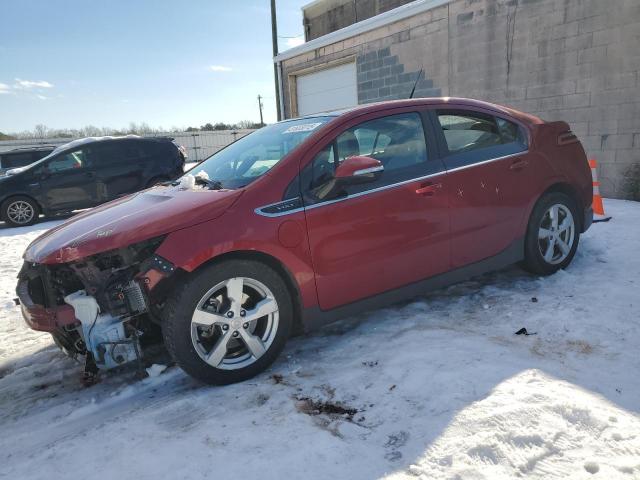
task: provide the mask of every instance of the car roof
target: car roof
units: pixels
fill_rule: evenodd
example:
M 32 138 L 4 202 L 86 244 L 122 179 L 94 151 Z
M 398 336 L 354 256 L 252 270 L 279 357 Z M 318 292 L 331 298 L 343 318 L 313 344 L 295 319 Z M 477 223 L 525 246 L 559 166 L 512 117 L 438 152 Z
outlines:
M 173 141 L 172 137 L 163 136 L 153 137 L 143 137 L 138 135 L 128 134 L 130 135 L 118 136 L 86 137 L 63 144 L 55 148 L 54 153 L 58 153 L 64 151 L 84 145 L 101 142 L 124 141 L 131 140 L 155 142 L 162 142 Z
M 96 142 L 100 142 L 117 140 L 126 139 L 141 139 L 142 137 L 135 135 L 127 135 L 125 136 L 112 136 L 92 137 L 88 137 L 77 139 L 67 143 L 61 145 L 56 148 L 56 151 L 61 151 Z
M 381 111 L 391 108 L 397 108 L 415 106 L 466 107 L 490 110 L 509 116 L 514 117 L 526 123 L 545 123 L 540 119 L 532 115 L 519 111 L 509 107 L 480 100 L 461 97 L 428 97 L 426 98 L 392 100 L 359 105 L 343 109 L 312 114 L 300 118 L 329 117 L 353 117 L 372 112 Z
M 4 151 L 0 152 L 0 154 L 19 153 L 27 152 L 32 151 L 42 151 L 53 150 L 55 147 L 55 145 L 37 145 L 39 146 L 25 147 L 19 147 Z

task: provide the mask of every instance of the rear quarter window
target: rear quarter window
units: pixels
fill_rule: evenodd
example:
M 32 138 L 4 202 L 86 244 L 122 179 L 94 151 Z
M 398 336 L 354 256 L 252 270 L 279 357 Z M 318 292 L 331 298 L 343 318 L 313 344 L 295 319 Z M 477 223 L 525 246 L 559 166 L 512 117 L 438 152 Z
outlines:
M 146 149 L 144 143 L 140 142 L 123 142 L 121 147 L 122 151 L 123 158 L 127 160 L 132 160 L 144 158 L 150 156 Z
M 145 142 L 139 142 L 140 148 L 142 149 L 144 157 L 150 157 L 159 155 L 166 156 L 171 155 L 176 149 L 172 142 L 166 142 L 149 141 Z

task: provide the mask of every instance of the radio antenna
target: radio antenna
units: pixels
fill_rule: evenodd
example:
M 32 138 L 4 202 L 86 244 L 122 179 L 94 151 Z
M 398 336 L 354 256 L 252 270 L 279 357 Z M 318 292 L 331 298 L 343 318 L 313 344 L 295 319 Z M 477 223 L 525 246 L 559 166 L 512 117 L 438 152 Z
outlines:
M 422 67 L 419 72 L 414 84 L 414 85 L 410 94 L 409 99 L 412 99 L 415 92 L 416 87 L 419 80 L 422 75 L 423 71 L 423 67 Z

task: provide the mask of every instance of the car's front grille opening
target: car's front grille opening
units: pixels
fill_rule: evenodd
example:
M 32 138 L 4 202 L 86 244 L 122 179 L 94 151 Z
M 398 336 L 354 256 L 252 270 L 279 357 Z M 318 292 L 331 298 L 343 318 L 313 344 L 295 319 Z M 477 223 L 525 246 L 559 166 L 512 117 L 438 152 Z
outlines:
M 28 292 L 30 297 L 34 304 L 39 305 L 47 306 L 47 297 L 45 291 L 44 284 L 41 277 L 37 276 L 28 280 Z

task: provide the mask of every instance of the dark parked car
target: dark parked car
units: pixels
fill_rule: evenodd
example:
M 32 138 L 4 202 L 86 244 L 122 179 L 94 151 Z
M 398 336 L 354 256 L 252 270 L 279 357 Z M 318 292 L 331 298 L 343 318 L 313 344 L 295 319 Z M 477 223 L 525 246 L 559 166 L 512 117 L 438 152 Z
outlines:
M 53 150 L 48 156 L 28 166 L 10 171 L 4 177 L 0 177 L 0 217 L 11 226 L 29 225 L 36 222 L 40 213 L 47 215 L 92 207 L 182 175 L 185 159 L 184 149 L 173 142 L 171 138 L 143 138 L 135 136 L 121 137 L 95 137 L 72 141 Z
M 0 152 L 0 175 L 4 175 L 9 170 L 22 167 L 25 167 L 43 158 L 48 155 L 54 150 L 55 146 L 39 146 L 33 147 L 16 148 L 11 150 Z
M 36 239 L 27 249 L 17 289 L 26 321 L 33 329 L 51 332 L 57 343 L 70 355 L 81 355 L 105 369 L 139 358 L 139 337 L 160 324 L 165 344 L 179 366 L 204 382 L 227 383 L 245 380 L 267 368 L 281 351 L 291 333 L 315 328 L 338 318 L 411 297 L 432 289 L 517 262 L 536 275 L 549 275 L 569 265 L 577 250 L 580 236 L 592 223 L 592 180 L 585 152 L 566 122 L 549 122 L 508 108 L 468 99 L 434 98 L 377 103 L 341 112 L 280 122 L 263 128 L 226 147 L 195 168 L 196 176 L 127 197 L 80 215 Z

